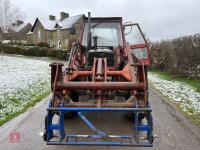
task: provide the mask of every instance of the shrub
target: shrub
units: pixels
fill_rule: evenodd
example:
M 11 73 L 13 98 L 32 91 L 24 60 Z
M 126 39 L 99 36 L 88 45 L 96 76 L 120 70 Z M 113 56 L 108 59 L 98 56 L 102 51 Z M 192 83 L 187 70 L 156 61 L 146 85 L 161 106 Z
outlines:
M 61 50 L 48 50 L 48 52 L 47 56 L 50 57 L 61 59 L 66 59 L 67 57 L 67 51 Z
M 35 44 L 27 43 L 22 45 L 26 46 L 37 46 Z
M 49 45 L 47 43 L 41 42 L 37 44 L 37 46 L 42 47 L 49 47 Z
M 28 48 L 25 46 L 4 45 L 0 45 L 1 48 L 3 53 L 12 54 L 16 54 L 28 56 L 45 57 L 57 58 L 60 59 L 67 60 L 68 56 L 68 54 L 66 50 L 53 50 L 48 48 L 42 47 L 38 47 L 36 46 Z

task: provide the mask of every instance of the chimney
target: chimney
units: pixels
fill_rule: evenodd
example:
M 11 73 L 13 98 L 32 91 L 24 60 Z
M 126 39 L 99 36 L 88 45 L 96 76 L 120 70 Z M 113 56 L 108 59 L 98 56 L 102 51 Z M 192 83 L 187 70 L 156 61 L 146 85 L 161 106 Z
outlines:
M 16 23 L 12 23 L 12 25 L 14 28 L 17 24 Z
M 60 19 L 61 21 L 64 20 L 64 19 L 69 17 L 69 13 L 61 12 L 60 13 Z
M 19 20 L 17 20 L 16 23 L 17 26 L 21 25 L 22 23 L 23 25 L 23 21 Z
M 56 17 L 52 15 L 49 15 L 49 20 L 53 20 L 52 21 L 56 20 Z

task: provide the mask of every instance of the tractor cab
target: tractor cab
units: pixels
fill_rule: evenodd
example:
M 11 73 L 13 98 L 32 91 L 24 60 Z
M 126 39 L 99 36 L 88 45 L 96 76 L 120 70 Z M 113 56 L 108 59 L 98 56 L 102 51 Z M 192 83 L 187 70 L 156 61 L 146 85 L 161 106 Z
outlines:
M 84 21 L 84 25 L 81 38 L 81 44 L 86 51 L 87 55 L 87 60 L 88 66 L 92 66 L 94 57 L 98 58 L 102 58 L 106 57 L 108 62 L 108 66 L 116 67 L 123 63 L 124 58 L 122 58 L 127 56 L 122 54 L 125 54 L 124 49 L 124 48 L 130 45 L 131 53 L 138 63 L 149 64 L 148 44 L 138 24 L 128 24 L 122 25 L 122 19 L 121 17 L 117 17 L 95 18 L 90 18 L 89 23 L 87 17 L 85 17 Z
M 88 18 L 85 18 L 83 31 L 81 43 L 83 47 L 87 50 L 87 54 L 88 56 L 87 58 L 88 66 L 92 66 L 94 57 L 99 58 L 107 58 L 107 62 L 108 66 L 112 66 L 112 67 L 116 66 L 115 49 L 119 48 L 123 46 L 123 40 L 121 24 L 122 18 L 120 17 L 111 17 L 109 18 L 91 18 L 91 22 L 89 24 L 88 22 Z

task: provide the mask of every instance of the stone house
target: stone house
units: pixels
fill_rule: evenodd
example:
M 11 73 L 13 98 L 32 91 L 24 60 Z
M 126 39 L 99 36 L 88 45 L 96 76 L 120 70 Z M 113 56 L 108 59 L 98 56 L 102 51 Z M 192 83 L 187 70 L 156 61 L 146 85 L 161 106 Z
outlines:
M 51 48 L 53 46 L 54 36 L 55 27 L 57 22 L 56 23 L 55 17 L 50 15 L 49 18 L 49 20 L 47 19 L 38 18 L 36 19 L 34 24 L 31 30 L 31 31 L 28 35 L 30 40 L 32 40 L 32 43 L 36 44 L 41 43 L 48 43 Z
M 0 39 L 1 41 L 6 40 L 8 40 L 12 42 L 20 42 L 27 43 L 28 38 L 27 33 L 31 30 L 32 26 L 30 23 L 24 23 L 23 21 L 17 20 L 16 23 L 12 23 L 12 26 L 7 30 L 6 31 L 1 28 L 0 31 Z
M 18 42 L 23 42 L 27 43 L 28 39 L 28 37 L 27 33 L 32 29 L 32 25 L 29 23 L 24 23 L 23 21 L 17 20 L 15 24 L 14 22 L 12 25 L 12 31 L 14 32 L 13 37 L 14 40 Z
M 69 17 L 69 14 L 64 12 L 61 12 L 60 15 L 60 19 L 56 21 L 56 17 L 51 15 L 49 15 L 49 19 L 47 19 L 37 18 L 32 28 L 30 33 L 28 33 L 28 36 L 31 42 L 32 39 L 32 43 L 36 44 L 41 43 L 47 43 L 49 46 L 50 47 L 57 49 L 65 49 L 69 50 L 70 48 L 71 42 L 75 40 L 79 40 L 79 36 L 83 19 L 84 15 L 78 15 Z

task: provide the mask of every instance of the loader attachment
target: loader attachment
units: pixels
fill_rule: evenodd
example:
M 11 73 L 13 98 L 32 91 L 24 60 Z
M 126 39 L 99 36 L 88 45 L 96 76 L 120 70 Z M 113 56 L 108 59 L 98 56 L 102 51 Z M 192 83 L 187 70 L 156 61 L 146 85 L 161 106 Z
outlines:
M 153 140 L 152 131 L 152 123 L 151 108 L 99 108 L 83 107 L 75 108 L 69 107 L 65 107 L 61 106 L 60 108 L 54 108 L 50 107 L 47 109 L 48 113 L 47 120 L 48 120 L 47 131 L 47 144 L 50 145 L 97 145 L 118 146 L 128 146 L 147 147 L 151 147 L 152 145 Z M 146 113 L 146 124 L 141 124 L 138 119 L 133 120 L 132 129 L 134 134 L 124 135 L 109 135 L 111 134 L 105 132 L 98 129 L 85 117 L 84 112 L 106 112 L 110 111 L 115 112 L 132 112 L 134 116 L 138 116 L 138 113 L 142 112 Z M 69 134 L 65 133 L 64 126 L 64 116 L 65 112 L 69 112 L 70 111 L 76 112 L 78 116 L 93 132 L 93 134 L 86 134 L 82 135 L 76 134 Z M 60 118 L 58 123 L 54 124 L 53 125 L 52 120 L 54 112 L 59 112 L 59 114 Z M 55 138 L 53 134 L 55 130 L 59 131 L 60 135 L 60 136 Z M 142 136 L 144 137 L 139 136 L 139 132 L 145 132 L 146 135 Z M 77 125 L 77 128 L 82 128 Z M 87 139 L 85 140 L 80 140 L 82 139 Z

